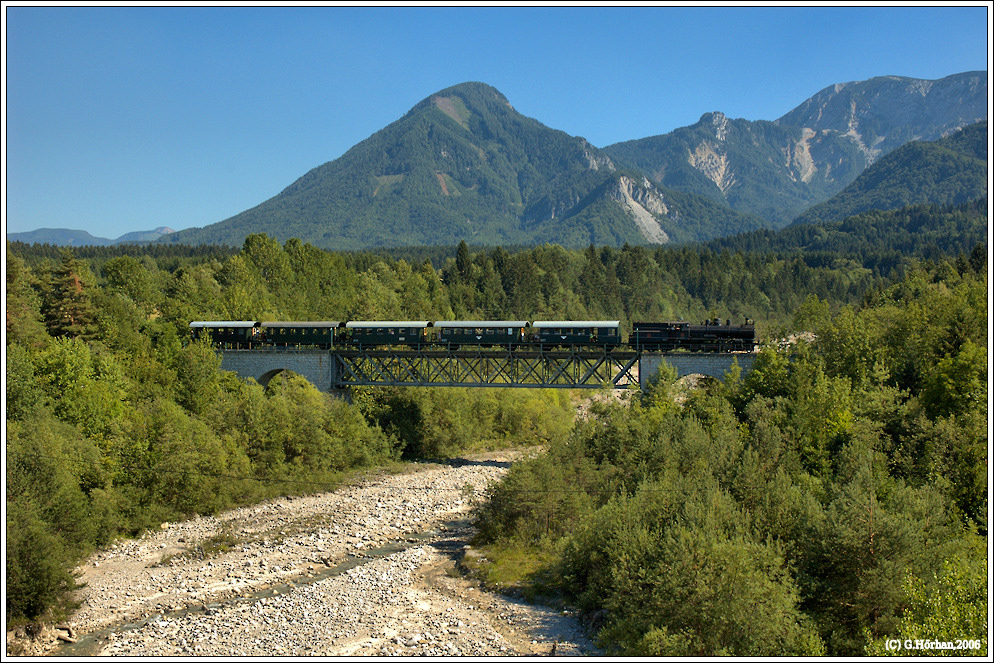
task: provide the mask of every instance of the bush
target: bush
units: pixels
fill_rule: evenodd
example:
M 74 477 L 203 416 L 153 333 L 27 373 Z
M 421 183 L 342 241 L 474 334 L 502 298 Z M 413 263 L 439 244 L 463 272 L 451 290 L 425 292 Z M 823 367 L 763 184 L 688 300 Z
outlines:
M 46 608 L 62 600 L 76 586 L 70 570 L 78 559 L 98 544 L 105 541 L 106 528 L 100 526 L 100 517 L 95 515 L 89 495 L 106 482 L 100 467 L 99 453 L 90 441 L 81 438 L 75 428 L 53 419 L 44 409 L 37 409 L 32 420 L 25 422 L 7 422 L 6 515 L 7 612 L 9 617 L 37 618 Z
M 565 549 L 563 559 L 565 585 L 588 613 L 606 610 L 608 618 L 599 640 L 611 652 L 630 655 L 706 656 L 748 655 L 752 656 L 819 655 L 825 651 L 809 619 L 801 613 L 799 592 L 777 545 L 755 540 L 748 532 L 747 520 L 731 497 L 711 482 L 684 481 L 669 486 L 647 481 L 633 497 L 617 496 L 583 525 Z
M 75 560 L 59 536 L 54 533 L 38 512 L 37 506 L 30 502 L 8 499 L 5 519 L 6 533 L 6 569 L 5 606 L 7 620 L 35 620 L 42 616 L 46 610 L 63 602 L 76 585 L 75 579 L 70 571 Z
M 888 635 L 899 640 L 932 640 L 951 642 L 965 639 L 979 646 L 967 649 L 915 652 L 920 654 L 965 655 L 987 656 L 988 644 L 987 632 L 988 624 L 988 573 L 986 556 L 981 553 L 976 560 L 955 557 L 944 561 L 941 570 L 934 572 L 928 581 L 909 575 L 904 584 L 904 590 L 908 598 L 908 605 L 896 632 Z M 912 655 L 909 651 L 887 649 L 884 638 L 873 639 L 864 651 L 869 656 L 896 655 L 903 656 Z

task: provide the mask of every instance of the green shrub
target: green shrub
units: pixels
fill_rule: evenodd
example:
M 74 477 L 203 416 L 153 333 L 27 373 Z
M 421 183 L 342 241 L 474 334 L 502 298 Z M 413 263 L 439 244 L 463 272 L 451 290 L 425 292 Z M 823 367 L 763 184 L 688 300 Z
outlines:
M 8 620 L 34 620 L 43 616 L 47 610 L 64 602 L 72 590 L 76 588 L 76 582 L 71 572 L 75 559 L 62 540 L 41 517 L 35 505 L 18 500 L 12 501 L 8 499 L 5 518 L 6 534 L 5 548 L 6 556 L 6 566 L 5 607 Z

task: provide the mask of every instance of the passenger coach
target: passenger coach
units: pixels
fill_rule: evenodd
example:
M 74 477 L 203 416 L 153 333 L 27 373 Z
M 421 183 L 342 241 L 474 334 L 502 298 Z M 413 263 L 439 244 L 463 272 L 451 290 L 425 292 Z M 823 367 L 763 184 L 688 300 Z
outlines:
M 419 347 L 429 344 L 428 330 L 433 324 L 429 321 L 388 321 L 370 322 L 350 321 L 345 323 L 344 328 L 339 329 L 338 337 L 343 345 L 359 347 L 372 346 L 388 346 L 401 345 Z
M 486 347 L 505 346 L 509 348 L 518 347 L 526 342 L 525 333 L 530 324 L 526 321 L 437 321 L 433 324 L 435 331 L 435 341 L 441 345 L 447 345 L 449 349 L 455 350 L 461 345 L 470 345 Z
M 345 323 L 334 321 L 301 321 L 299 322 L 261 322 L 260 327 L 266 345 L 274 347 L 315 346 L 324 349 L 334 348 L 335 331 Z
M 195 321 L 190 323 L 191 336 L 195 339 L 209 340 L 223 348 L 230 348 L 251 347 L 256 344 L 262 345 L 262 338 L 259 321 Z
M 544 349 L 552 349 L 558 346 L 602 346 L 606 348 L 612 348 L 621 345 L 620 326 L 620 321 L 537 321 L 533 323 L 534 334 L 533 341 Z

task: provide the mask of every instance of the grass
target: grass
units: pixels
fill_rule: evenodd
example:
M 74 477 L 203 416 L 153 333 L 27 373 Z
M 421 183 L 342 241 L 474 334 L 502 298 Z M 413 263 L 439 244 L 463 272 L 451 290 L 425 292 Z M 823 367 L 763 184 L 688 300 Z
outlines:
M 460 562 L 460 568 L 469 576 L 477 580 L 488 590 L 520 596 L 529 601 L 557 606 L 562 603 L 557 567 L 558 555 L 551 545 L 528 545 L 517 542 L 501 543 L 468 549 Z
M 242 542 L 226 528 L 220 532 L 197 543 L 183 552 L 164 556 L 155 566 L 168 566 L 177 561 L 184 561 L 188 559 L 203 560 L 209 559 L 227 552 Z

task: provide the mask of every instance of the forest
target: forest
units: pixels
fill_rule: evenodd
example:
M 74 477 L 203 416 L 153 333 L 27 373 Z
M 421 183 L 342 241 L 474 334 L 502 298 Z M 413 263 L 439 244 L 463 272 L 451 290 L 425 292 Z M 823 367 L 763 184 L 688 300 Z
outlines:
M 329 490 L 361 472 L 397 468 L 409 460 L 447 457 L 475 449 L 542 445 L 547 452 L 517 465 L 478 505 L 479 542 L 490 562 L 480 578 L 534 598 L 578 607 L 607 653 L 644 655 L 878 655 L 888 638 L 981 639 L 987 653 L 987 199 L 968 205 L 914 208 L 855 217 L 838 226 L 806 226 L 794 239 L 757 234 L 723 245 L 588 247 L 455 247 L 333 253 L 292 238 L 282 244 L 263 234 L 250 235 L 240 249 L 175 245 L 61 248 L 8 242 L 6 261 L 6 613 L 8 622 L 61 618 L 73 609 L 74 566 L 94 549 L 166 522 L 283 495 Z M 620 319 L 628 331 L 633 320 L 756 319 L 763 346 L 753 370 L 682 393 L 665 367 L 651 388 L 577 419 L 574 394 L 557 390 L 368 388 L 355 390 L 350 403 L 334 398 L 290 374 L 264 387 L 222 371 L 212 347 L 189 340 L 191 320 Z

